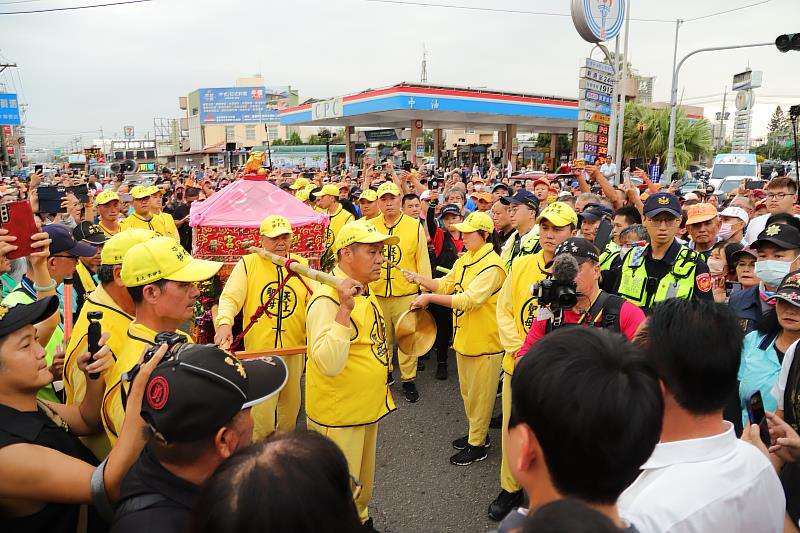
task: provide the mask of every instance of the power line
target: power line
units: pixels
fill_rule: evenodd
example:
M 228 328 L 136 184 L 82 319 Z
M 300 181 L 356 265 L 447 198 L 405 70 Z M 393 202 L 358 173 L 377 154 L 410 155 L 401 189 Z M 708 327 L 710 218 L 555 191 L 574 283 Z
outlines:
M 16 1 L 0 2 L 0 5 L 7 5 L 16 4 L 29 3 L 43 1 L 41 0 L 14 0 Z
M 105 7 L 109 7 L 121 5 L 141 3 L 155 1 L 153 0 L 129 0 L 112 3 L 79 6 L 34 10 L 10 12 L 0 12 L 0 15 L 13 15 L 26 14 L 45 13 L 63 11 L 78 10 Z
M 762 0 L 762 1 L 755 3 L 735 8 L 733 8 L 716 13 L 709 14 L 687 19 L 684 19 L 684 22 L 691 22 L 708 18 L 729 13 L 754 7 L 772 2 L 774 0 Z

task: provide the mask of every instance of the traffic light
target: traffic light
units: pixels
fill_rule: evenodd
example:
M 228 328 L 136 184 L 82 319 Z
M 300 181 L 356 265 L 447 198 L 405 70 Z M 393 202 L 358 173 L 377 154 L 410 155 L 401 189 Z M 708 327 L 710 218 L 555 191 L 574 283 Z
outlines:
M 776 39 L 775 44 L 780 52 L 786 52 L 791 50 L 796 51 L 800 51 L 800 33 L 796 33 L 794 34 L 787 34 L 781 35 Z

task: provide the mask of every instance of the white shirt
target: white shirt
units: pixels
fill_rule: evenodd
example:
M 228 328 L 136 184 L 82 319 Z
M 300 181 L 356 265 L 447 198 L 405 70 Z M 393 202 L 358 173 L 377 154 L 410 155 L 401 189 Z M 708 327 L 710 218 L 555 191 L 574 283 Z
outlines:
M 748 225 L 743 239 L 743 243 L 748 246 L 757 240 L 758 236 L 766 227 L 766 223 L 771 214 L 768 213 L 751 219 Z M 796 218 L 800 219 L 800 216 L 794 215 Z
M 600 167 L 600 171 L 608 178 L 612 176 L 617 174 L 617 166 L 613 163 L 605 163 Z
M 785 498 L 781 484 L 769 460 L 753 445 L 736 439 L 732 423 L 726 422 L 727 430 L 723 433 L 710 437 L 658 444 L 650 458 L 642 467 L 642 473 L 618 499 L 620 515 L 631 523 L 642 533 L 705 533 L 709 532 L 742 533 L 763 533 L 782 532 L 785 509 Z
M 777 400 L 778 409 L 785 410 L 785 392 L 787 387 L 789 375 L 794 358 L 797 346 L 799 341 L 795 341 L 786 351 L 781 365 L 781 369 L 778 380 L 771 391 L 772 394 Z

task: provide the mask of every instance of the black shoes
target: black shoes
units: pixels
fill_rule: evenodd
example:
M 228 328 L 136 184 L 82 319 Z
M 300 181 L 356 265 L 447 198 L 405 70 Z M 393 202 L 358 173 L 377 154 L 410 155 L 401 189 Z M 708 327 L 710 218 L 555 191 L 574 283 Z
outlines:
M 425 370 L 425 363 L 419 357 L 417 364 L 417 370 L 419 371 L 421 371 Z
M 490 423 L 489 427 L 493 429 L 498 429 L 502 427 L 502 413 L 499 414 L 495 416 L 494 416 L 490 419 Z
M 414 403 L 419 400 L 419 394 L 416 387 L 415 382 L 411 381 L 402 383 L 402 388 L 407 402 Z
M 488 517 L 495 521 L 502 521 L 513 509 L 522 505 L 524 497 L 522 490 L 515 492 L 509 492 L 505 490 L 501 490 L 499 494 L 491 504 L 488 509 Z
M 362 524 L 362 531 L 365 533 L 380 533 L 376 528 L 375 530 L 373 523 L 373 519 L 369 518 L 367 521 Z
M 447 363 L 438 363 L 436 372 L 435 377 L 438 380 L 447 380 L 448 378 L 447 367 Z
M 451 442 L 454 449 L 459 450 L 463 450 L 469 446 L 468 439 L 468 435 L 455 440 Z M 482 447 L 487 448 L 491 447 L 490 437 L 487 435 L 484 446 Z
M 451 463 L 458 466 L 467 466 L 472 464 L 475 462 L 484 460 L 488 457 L 487 446 L 474 446 L 467 444 L 467 446 L 449 459 Z
M 394 373 L 390 370 L 388 373 L 387 380 L 387 385 L 390 386 L 394 385 L 395 381 L 393 374 Z

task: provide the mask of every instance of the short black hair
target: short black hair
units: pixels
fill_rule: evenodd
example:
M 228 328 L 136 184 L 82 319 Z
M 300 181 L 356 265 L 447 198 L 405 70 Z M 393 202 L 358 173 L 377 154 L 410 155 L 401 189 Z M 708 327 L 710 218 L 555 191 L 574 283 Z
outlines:
M 413 200 L 419 200 L 419 196 L 413 193 L 409 193 L 402 196 L 402 205 L 405 206 L 406 202 Z
M 614 216 L 621 216 L 625 218 L 629 226 L 635 224 L 642 224 L 642 218 L 640 212 L 633 206 L 624 206 L 619 208 L 614 212 Z
M 614 504 L 625 488 L 638 476 L 640 467 L 650 456 L 660 437 L 663 413 L 663 401 L 657 376 L 637 348 L 620 335 L 592 327 L 571 326 L 562 328 L 548 334 L 531 347 L 516 367 L 512 380 L 512 403 L 510 427 L 524 422 L 535 433 L 544 453 L 544 459 L 555 487 L 563 496 L 576 498 L 591 504 Z
M 97 278 L 101 284 L 107 284 L 113 282 L 114 278 L 113 273 L 114 265 L 101 264 L 97 272 Z
M 549 503 L 539 508 L 525 521 L 522 533 L 621 533 L 610 518 L 578 501 L 570 499 L 561 499 Z
M 648 325 L 648 337 L 645 354 L 676 401 L 682 408 L 696 415 L 712 414 L 723 409 L 737 390 L 737 376 L 740 364 L 743 341 L 743 332 L 734 313 L 725 305 L 699 300 L 670 299 L 655 306 Z
M 248 447 L 232 456 L 219 467 L 206 483 L 194 508 L 191 531 L 198 533 L 218 533 L 238 531 L 266 531 L 301 533 L 357 533 L 362 527 L 355 507 L 347 461 L 337 445 L 322 435 L 307 430 L 277 434 L 266 440 Z
M 144 288 L 148 285 L 156 285 L 161 291 L 169 280 L 161 279 L 154 282 L 147 284 L 138 286 L 130 287 L 126 287 L 131 297 L 134 304 L 136 305 L 140 304 L 143 300 L 143 292 Z

